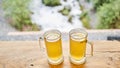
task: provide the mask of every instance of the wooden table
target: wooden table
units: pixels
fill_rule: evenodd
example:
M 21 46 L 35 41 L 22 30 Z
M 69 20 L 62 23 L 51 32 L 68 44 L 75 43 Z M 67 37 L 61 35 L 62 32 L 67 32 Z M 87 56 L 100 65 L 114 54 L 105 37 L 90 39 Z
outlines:
M 64 60 L 64 62 L 62 64 L 58 65 L 52 65 L 48 64 L 46 57 L 45 49 L 43 48 L 41 51 L 38 43 L 38 41 L 0 41 L 0 68 L 50 68 L 48 67 L 53 68 L 120 68 L 120 42 L 118 41 L 93 41 L 94 45 L 94 56 L 90 56 L 89 54 L 90 50 L 90 48 L 88 44 L 87 51 L 87 62 L 85 64 L 81 65 L 75 65 L 70 63 L 68 58 L 69 50 L 69 42 L 64 41 L 63 44 Z M 44 44 L 42 41 L 42 46 L 44 46 Z

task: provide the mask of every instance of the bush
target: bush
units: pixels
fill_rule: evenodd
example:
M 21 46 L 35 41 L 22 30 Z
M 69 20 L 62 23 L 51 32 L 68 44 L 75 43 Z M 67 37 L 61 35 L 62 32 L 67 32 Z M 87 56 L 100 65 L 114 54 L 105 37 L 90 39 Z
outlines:
M 10 20 L 9 21 L 11 24 L 13 26 L 19 30 L 24 30 L 25 27 L 30 27 L 32 28 L 26 30 L 39 30 L 37 25 L 36 24 L 37 29 L 36 27 L 35 29 L 31 27 L 35 27 L 35 24 L 32 24 L 30 17 L 31 13 L 29 9 L 28 8 L 28 7 L 30 0 L 3 0 L 3 8 L 5 12 L 6 17 Z
M 87 11 L 83 11 L 81 15 L 80 14 L 80 19 L 82 22 L 84 27 L 88 28 L 89 30 L 91 28 L 89 23 L 90 19 L 90 18 Z
M 105 29 L 112 28 L 120 28 L 120 6 L 119 8 L 120 4 L 120 0 L 117 0 L 108 4 L 102 4 L 104 5 L 100 7 L 97 12 L 98 16 L 98 19 L 99 23 L 98 28 L 107 28 Z
M 41 0 L 43 1 L 41 2 L 47 6 L 56 6 L 60 5 L 60 0 Z
M 58 11 L 63 14 L 62 15 L 68 16 L 71 10 L 71 8 L 67 6 L 65 6 L 62 10 Z
M 97 9 L 104 4 L 113 2 L 115 0 L 92 0 L 93 5 L 95 9 Z

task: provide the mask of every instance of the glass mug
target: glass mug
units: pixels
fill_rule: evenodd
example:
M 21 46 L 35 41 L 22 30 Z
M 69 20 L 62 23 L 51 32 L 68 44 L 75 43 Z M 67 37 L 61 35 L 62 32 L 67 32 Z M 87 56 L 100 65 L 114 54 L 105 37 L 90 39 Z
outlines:
M 47 55 L 48 59 L 48 61 L 50 64 L 57 65 L 63 62 L 63 58 L 62 49 L 61 36 L 61 32 L 57 30 L 49 30 L 45 32 L 44 35 L 44 40 L 46 48 Z M 39 41 L 40 43 L 40 38 Z
M 74 64 L 81 64 L 85 63 L 86 58 L 85 54 L 86 50 L 87 36 L 88 35 L 86 31 L 82 29 L 78 28 L 74 29 L 73 29 L 69 32 L 70 44 L 70 57 L 69 55 L 70 61 Z M 91 46 L 91 55 L 93 55 L 93 47 L 92 43 L 88 42 Z

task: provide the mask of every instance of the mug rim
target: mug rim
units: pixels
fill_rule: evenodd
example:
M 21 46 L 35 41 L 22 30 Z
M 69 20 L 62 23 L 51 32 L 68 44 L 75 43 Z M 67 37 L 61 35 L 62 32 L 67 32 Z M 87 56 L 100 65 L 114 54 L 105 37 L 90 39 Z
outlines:
M 71 38 L 78 39 L 82 39 L 87 38 L 88 34 L 85 30 L 86 29 L 78 28 L 73 28 L 75 29 L 71 29 L 69 32 L 70 39 Z M 82 33 L 86 36 L 80 38 L 76 38 L 71 36 L 71 35 L 76 32 L 73 31 L 80 31 L 75 33 Z
M 55 29 L 52 29 L 45 31 L 44 35 L 43 33 L 44 39 L 49 40 L 55 40 L 60 38 L 61 36 L 61 32 L 59 30 Z M 46 37 L 49 33 L 53 33 L 53 32 L 59 35 L 58 36 L 57 38 L 49 39 Z

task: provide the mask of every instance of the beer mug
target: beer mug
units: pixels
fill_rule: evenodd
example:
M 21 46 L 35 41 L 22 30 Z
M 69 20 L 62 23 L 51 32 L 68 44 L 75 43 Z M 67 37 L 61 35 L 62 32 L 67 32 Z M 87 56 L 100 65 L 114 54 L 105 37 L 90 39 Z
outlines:
M 47 54 L 48 60 L 49 63 L 55 65 L 62 63 L 63 61 L 62 47 L 61 38 L 61 32 L 57 30 L 48 30 L 50 31 L 46 31 L 44 34 L 44 40 Z M 39 39 L 39 41 L 40 41 L 40 40 Z
M 86 56 L 85 55 L 86 49 L 86 45 L 87 41 L 91 46 L 91 55 L 93 55 L 93 47 L 92 43 L 88 42 L 87 40 L 87 35 L 88 35 L 86 31 L 82 29 L 78 28 L 74 29 L 73 29 L 69 32 L 70 46 L 70 54 L 69 58 L 70 56 L 70 61 L 74 64 L 81 64 L 85 63 Z

